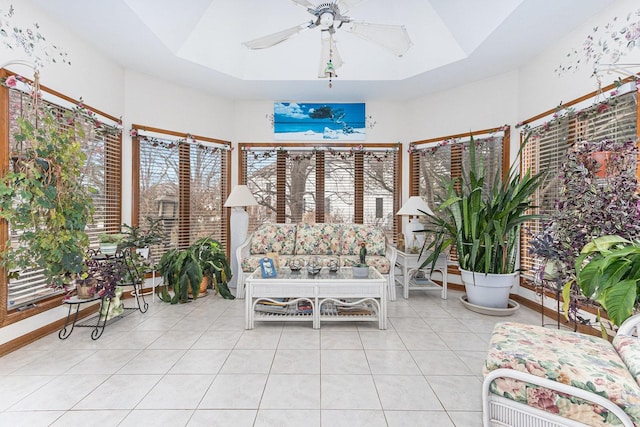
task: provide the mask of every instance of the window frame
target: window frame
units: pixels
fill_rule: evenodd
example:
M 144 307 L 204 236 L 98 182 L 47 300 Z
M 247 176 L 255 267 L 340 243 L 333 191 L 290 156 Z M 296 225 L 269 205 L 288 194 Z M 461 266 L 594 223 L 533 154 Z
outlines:
M 8 300 L 8 279 L 6 269 L 0 269 L 0 328 L 9 325 L 42 313 L 59 306 L 62 292 L 56 292 L 51 295 L 36 300 L 26 305 L 11 309 L 7 308 Z M 9 117 L 10 113 L 10 88 L 0 84 L 0 141 L 0 175 L 4 175 L 9 170 L 11 130 Z M 74 99 L 40 84 L 39 89 L 46 101 L 65 109 L 64 104 L 77 105 L 81 104 L 89 116 L 95 119 L 120 125 L 121 122 L 119 118 L 103 112 L 79 100 Z M 121 174 L 115 177 L 105 175 L 105 199 L 116 204 L 111 215 L 117 215 L 120 219 L 122 208 L 122 198 L 121 191 L 122 181 Z M 1 220 L 0 225 L 0 244 L 4 245 L 10 238 L 8 222 Z M 121 163 L 122 137 L 121 131 L 116 140 L 117 159 Z M 5 69 L 0 69 L 0 79 L 5 79 L 10 76 L 18 76 L 18 74 Z M 21 77 L 28 85 L 32 85 L 33 81 L 21 75 Z M 117 178 L 117 186 L 114 185 L 114 178 Z M 122 167 L 118 167 L 118 172 Z
M 133 225 L 139 225 L 144 222 L 140 215 L 140 176 L 141 172 L 140 165 L 141 132 L 159 139 L 173 141 L 177 144 L 196 146 L 201 143 L 215 146 L 224 151 L 221 155 L 221 195 L 220 206 L 222 223 L 220 227 L 222 231 L 219 240 L 224 247 L 227 257 L 230 258 L 230 233 L 229 228 L 230 208 L 224 208 L 223 205 L 230 192 L 231 182 L 231 156 L 232 146 L 231 142 L 213 138 L 137 124 L 132 124 L 132 180 L 131 184 L 132 192 L 131 220 Z M 178 213 L 179 226 L 182 230 L 179 234 L 178 248 L 183 248 L 193 243 L 189 241 L 189 236 L 191 207 L 187 200 L 182 200 L 179 196 Z M 179 170 L 179 182 L 178 195 L 183 194 L 190 183 L 190 166 L 191 157 L 188 152 L 190 150 L 179 149 L 179 164 L 187 167 L 186 171 Z

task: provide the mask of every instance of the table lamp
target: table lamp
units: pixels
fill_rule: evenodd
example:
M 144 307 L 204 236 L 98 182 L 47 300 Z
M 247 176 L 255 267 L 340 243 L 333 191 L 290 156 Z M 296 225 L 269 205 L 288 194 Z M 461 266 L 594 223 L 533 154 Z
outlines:
M 236 250 L 246 239 L 248 230 L 249 220 L 249 214 L 243 209 L 247 206 L 254 206 L 259 205 L 249 189 L 246 185 L 236 185 L 232 190 L 229 196 L 223 206 L 232 208 L 230 218 L 231 242 L 231 268 L 233 276 L 228 285 L 233 288 L 237 288 L 237 280 L 238 274 Z
M 409 216 L 410 220 L 405 227 L 404 236 L 406 248 L 418 247 L 422 247 L 424 240 L 424 236 L 419 233 L 414 233 L 414 231 L 424 229 L 417 216 L 424 215 L 423 211 L 433 216 L 433 214 L 425 200 L 418 196 L 411 196 L 396 214 L 402 216 Z

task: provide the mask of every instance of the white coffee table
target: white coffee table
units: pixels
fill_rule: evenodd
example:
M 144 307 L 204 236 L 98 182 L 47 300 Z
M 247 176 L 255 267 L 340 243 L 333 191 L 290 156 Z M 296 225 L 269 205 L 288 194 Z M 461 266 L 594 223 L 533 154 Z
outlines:
M 317 275 L 311 275 L 304 268 L 296 273 L 287 268 L 278 269 L 276 278 L 263 278 L 259 268 L 246 279 L 245 310 L 245 329 L 253 329 L 255 321 L 310 321 L 314 329 L 320 328 L 321 321 L 378 321 L 380 329 L 387 329 L 387 280 L 373 267 L 369 267 L 369 276 L 364 278 L 353 277 L 352 268 L 346 267 L 332 273 L 325 267 Z M 287 298 L 284 313 L 274 313 L 256 312 L 256 306 L 262 301 L 278 303 L 280 298 Z M 311 312 L 301 313 L 297 308 L 300 301 L 312 306 Z M 365 304 L 367 310 L 357 310 Z

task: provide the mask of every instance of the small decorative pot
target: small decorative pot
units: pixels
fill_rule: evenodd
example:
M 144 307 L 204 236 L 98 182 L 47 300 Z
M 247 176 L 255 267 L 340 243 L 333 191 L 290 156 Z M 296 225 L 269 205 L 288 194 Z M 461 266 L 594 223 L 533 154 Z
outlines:
M 76 291 L 78 299 L 89 299 L 94 297 L 96 290 L 97 280 L 92 278 L 81 282 L 76 282 Z
M 369 267 L 367 266 L 363 267 L 359 266 L 354 266 L 353 265 L 352 270 L 353 277 L 364 278 L 368 277 L 369 271 Z
M 102 254 L 107 255 L 113 255 L 116 253 L 118 244 L 116 243 L 100 243 L 100 250 Z

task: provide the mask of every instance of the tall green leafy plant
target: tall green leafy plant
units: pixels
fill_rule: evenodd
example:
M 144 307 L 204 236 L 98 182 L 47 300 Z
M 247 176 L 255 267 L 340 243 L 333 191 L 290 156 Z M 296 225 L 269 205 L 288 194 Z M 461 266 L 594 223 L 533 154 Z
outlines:
M 85 137 L 82 128 L 69 116 L 65 122 L 72 124 L 61 127 L 60 120 L 50 109 L 44 107 L 34 110 L 38 117 L 18 119 L 19 131 L 14 136 L 17 146 L 23 148 L 12 152 L 13 167 L 0 180 L 0 218 L 6 219 L 19 239 L 17 245 L 6 242 L 1 254 L 1 265 L 8 269 L 26 269 L 32 267 L 41 267 L 48 282 L 55 287 L 63 287 L 70 281 L 72 276 L 84 270 L 84 259 L 89 243 L 85 229 L 94 211 L 90 188 L 82 184 L 81 171 L 86 158 L 81 148 L 81 138 Z
M 619 327 L 631 314 L 640 301 L 640 242 L 628 240 L 622 237 L 614 235 L 605 235 L 594 239 L 585 245 L 575 262 L 576 280 L 584 296 L 598 302 L 606 311 L 611 321 Z M 571 281 L 565 287 L 571 287 Z
M 434 266 L 440 254 L 446 251 L 451 247 L 455 247 L 460 269 L 477 272 L 498 274 L 513 273 L 515 268 L 521 224 L 538 216 L 526 213 L 532 207 L 531 198 L 541 183 L 544 174 L 531 174 L 529 170 L 521 176 L 517 162 L 513 162 L 504 180 L 499 171 L 492 177 L 486 177 L 482 159 L 476 156 L 476 144 L 472 136 L 469 145 L 469 168 L 463 167 L 462 176 L 444 180 L 442 184 L 446 189 L 446 196 L 440 199 L 434 215 L 423 212 L 427 217 L 428 225 L 424 231 L 431 233 L 434 238 L 425 241 L 422 251 L 430 251 L 429 255 L 423 263 L 421 267 Z M 483 191 L 486 179 L 492 179 L 490 188 Z M 519 150 L 519 155 L 526 142 L 526 138 Z

